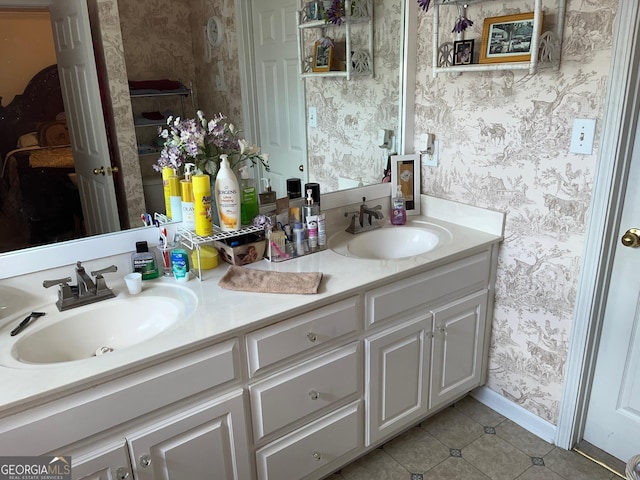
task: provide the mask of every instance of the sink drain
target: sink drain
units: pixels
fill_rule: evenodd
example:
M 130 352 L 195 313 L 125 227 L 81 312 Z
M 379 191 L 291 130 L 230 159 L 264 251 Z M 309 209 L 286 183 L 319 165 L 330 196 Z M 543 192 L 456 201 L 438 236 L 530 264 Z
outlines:
M 113 348 L 112 348 L 104 346 L 99 348 L 95 351 L 95 352 L 94 356 L 98 356 L 103 355 L 108 353 L 113 352 Z

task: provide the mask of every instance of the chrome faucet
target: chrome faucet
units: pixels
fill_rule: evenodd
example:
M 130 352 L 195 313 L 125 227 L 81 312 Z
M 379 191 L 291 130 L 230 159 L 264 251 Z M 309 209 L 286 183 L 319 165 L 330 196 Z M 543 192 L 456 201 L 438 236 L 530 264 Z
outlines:
M 77 285 L 68 285 L 71 281 L 71 277 L 67 277 L 59 279 L 43 281 L 43 287 L 48 288 L 55 285 L 59 285 L 58 298 L 56 305 L 59 311 L 63 311 L 115 297 L 115 294 L 108 288 L 102 274 L 117 271 L 117 266 L 113 265 L 103 269 L 91 272 L 91 276 L 87 273 L 79 260 L 76 265 L 76 271 Z M 95 282 L 91 277 L 95 277 Z
M 349 233 L 356 234 L 376 229 L 381 227 L 381 225 L 377 220 L 384 218 L 381 205 L 376 205 L 375 207 L 371 208 L 366 205 L 366 197 L 363 198 L 358 212 L 345 212 L 345 217 L 349 217 L 351 214 L 351 220 L 349 225 L 346 230 Z

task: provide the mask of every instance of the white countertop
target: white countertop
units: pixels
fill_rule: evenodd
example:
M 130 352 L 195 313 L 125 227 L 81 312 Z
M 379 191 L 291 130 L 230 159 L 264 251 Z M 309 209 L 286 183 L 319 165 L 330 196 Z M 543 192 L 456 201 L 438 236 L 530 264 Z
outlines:
M 221 289 L 217 282 L 229 267 L 223 263 L 214 270 L 205 271 L 202 282 L 196 279 L 178 284 L 171 277 L 144 282 L 142 295 L 157 288 L 186 288 L 198 297 L 198 307 L 191 317 L 143 343 L 105 355 L 78 361 L 41 365 L 20 364 L 10 360 L 10 349 L 16 337 L 10 337 L 9 332 L 31 311 L 44 309 L 50 314 L 39 319 L 22 333 L 41 328 L 56 320 L 55 292 L 41 289 L 47 295 L 30 297 L 14 314 L 0 318 L 0 381 L 3 386 L 0 390 L 0 417 L 10 414 L 59 396 L 101 383 L 116 376 L 204 346 L 326 304 L 386 281 L 426 270 L 483 249 L 501 240 L 500 232 L 490 233 L 468 228 L 433 217 L 408 217 L 437 225 L 451 232 L 451 240 L 429 252 L 405 259 L 389 260 L 374 260 L 345 257 L 329 249 L 299 258 L 279 263 L 259 262 L 251 264 L 248 268 L 285 272 L 323 272 L 323 277 L 318 293 L 310 295 L 297 295 L 239 292 Z M 106 278 L 109 285 L 119 298 L 129 297 L 120 274 Z M 25 285 L 9 279 L 0 283 L 0 288 L 9 289 Z

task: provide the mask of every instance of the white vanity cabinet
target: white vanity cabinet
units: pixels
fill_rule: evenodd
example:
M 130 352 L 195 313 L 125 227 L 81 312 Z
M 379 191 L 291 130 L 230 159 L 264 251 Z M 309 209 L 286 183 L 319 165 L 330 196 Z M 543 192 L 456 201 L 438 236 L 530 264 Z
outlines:
M 249 386 L 258 480 L 320 478 L 341 465 L 347 457 L 362 449 L 362 394 L 362 347 L 358 336 L 362 329 L 362 309 L 359 295 L 348 298 L 250 333 L 246 337 L 249 373 L 252 377 Z
M 90 450 L 86 453 L 82 454 L 75 452 L 72 456 L 72 476 L 73 480 L 132 480 L 130 461 L 125 440 L 123 439 L 114 439 L 114 441 L 101 443 L 95 446 L 95 450 Z
M 389 437 L 481 384 L 483 362 L 489 348 L 485 343 L 487 323 L 486 318 L 491 254 L 487 251 L 421 274 L 410 277 L 370 291 L 365 294 L 367 328 L 371 333 L 365 336 L 366 431 L 365 442 L 368 447 Z

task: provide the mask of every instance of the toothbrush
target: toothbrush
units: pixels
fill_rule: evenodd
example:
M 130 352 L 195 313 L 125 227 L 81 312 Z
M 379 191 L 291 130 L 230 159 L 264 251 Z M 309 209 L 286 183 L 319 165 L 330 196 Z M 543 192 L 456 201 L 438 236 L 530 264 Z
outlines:
M 289 254 L 286 253 L 282 251 L 274 241 L 271 241 L 270 243 L 272 248 L 274 248 L 278 254 L 280 256 L 286 259 L 287 258 L 289 258 Z

